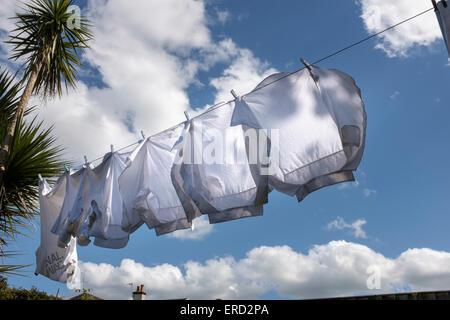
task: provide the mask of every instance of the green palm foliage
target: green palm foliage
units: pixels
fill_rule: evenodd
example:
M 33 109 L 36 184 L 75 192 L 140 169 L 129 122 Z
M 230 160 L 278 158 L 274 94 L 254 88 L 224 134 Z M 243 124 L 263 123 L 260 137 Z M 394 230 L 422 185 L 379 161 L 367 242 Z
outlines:
M 77 67 L 82 66 L 81 57 L 81 50 L 89 47 L 88 42 L 92 37 L 89 21 L 83 16 L 76 16 L 76 11 L 70 10 L 74 0 L 31 0 L 25 7 L 22 13 L 18 13 L 14 18 L 16 22 L 16 29 L 12 31 L 9 43 L 14 45 L 12 59 L 26 58 L 24 79 L 29 79 L 36 65 L 40 68 L 36 82 L 33 89 L 34 94 L 40 93 L 45 96 L 62 95 L 63 91 L 63 83 L 65 88 L 76 87 L 77 75 Z
M 4 258 L 9 258 L 17 255 L 19 254 L 14 251 L 10 251 L 0 250 L 0 256 L 1 260 L 0 267 L 0 279 L 2 278 L 1 274 L 16 275 L 22 275 L 23 268 L 28 267 L 28 265 L 9 265 L 3 264 L 6 259 Z
M 42 122 L 38 122 L 35 117 L 26 123 L 25 119 L 30 116 L 31 108 L 25 114 L 25 118 L 20 120 L 14 133 L 11 143 L 10 155 L 7 160 L 0 200 L 1 204 L 0 215 L 0 257 L 4 258 L 8 253 L 3 250 L 3 246 L 7 244 L 8 240 L 13 239 L 18 234 L 22 234 L 22 230 L 28 228 L 35 217 L 39 212 L 39 205 L 38 201 L 39 195 L 37 186 L 39 173 L 43 176 L 54 176 L 60 174 L 64 163 L 60 160 L 63 149 L 55 145 L 55 139 L 51 134 L 52 128 L 42 129 Z M 0 73 L 0 133 L 4 133 L 7 129 L 8 121 L 16 113 L 19 97 L 20 85 L 13 83 L 14 77 L 5 71 Z M 5 266 L 0 260 L 0 271 L 14 271 L 19 266 Z
M 72 6 L 74 0 L 30 0 L 14 18 L 16 22 L 16 27 L 12 32 L 8 43 L 13 45 L 12 59 L 25 59 L 24 68 L 24 76 L 22 80 L 24 87 L 16 110 L 8 123 L 7 128 L 2 137 L 2 144 L 0 150 L 0 186 L 4 184 L 6 163 L 11 152 L 11 145 L 14 132 L 27 107 L 32 94 L 40 94 L 45 98 L 63 94 L 63 87 L 67 90 L 72 87 L 76 87 L 77 79 L 77 67 L 82 66 L 81 51 L 88 47 L 88 43 L 93 37 L 88 20 L 77 12 L 76 6 Z

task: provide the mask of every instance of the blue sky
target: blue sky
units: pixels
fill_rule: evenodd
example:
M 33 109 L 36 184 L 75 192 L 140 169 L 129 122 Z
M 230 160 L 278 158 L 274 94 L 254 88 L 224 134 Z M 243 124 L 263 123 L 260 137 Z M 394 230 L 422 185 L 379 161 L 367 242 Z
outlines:
M 357 182 L 328 187 L 311 194 L 303 202 L 273 191 L 262 216 L 213 225 L 201 222 L 195 232 L 158 237 L 144 226 L 133 235 L 127 248 L 110 250 L 92 246 L 77 249 L 84 268 L 85 286 L 101 297 L 129 299 L 132 285 L 145 284 L 150 298 L 300 298 L 389 292 L 405 290 L 450 289 L 450 250 L 448 230 L 450 226 L 450 171 L 448 166 L 450 129 L 450 69 L 448 57 L 434 13 L 430 12 L 405 25 L 320 63 L 320 67 L 339 69 L 353 76 L 362 92 L 368 120 L 365 154 L 356 174 Z M 431 7 L 431 2 L 426 0 L 405 1 L 369 0 L 321 1 L 211 0 L 207 1 L 181 0 L 136 2 L 93 0 L 75 2 L 85 10 L 96 26 L 96 42 L 85 56 L 89 68 L 82 71 L 79 88 L 62 99 L 39 104 L 39 113 L 47 125 L 54 125 L 58 141 L 67 148 L 67 157 L 80 161 L 85 153 L 89 159 L 101 157 L 112 142 L 118 148 L 137 141 L 141 131 L 151 134 L 182 121 L 186 110 L 193 114 L 218 101 L 231 99 L 230 90 L 234 89 L 238 94 L 246 93 L 267 75 L 277 71 L 293 71 L 301 67 L 300 57 L 312 62 L 365 37 Z M 27 269 L 27 277 L 9 277 L 10 285 L 28 288 L 34 286 L 53 294 L 60 288 L 60 294 L 69 297 L 76 294 L 64 285 L 33 274 L 33 265 Z M 9 250 L 20 250 L 23 254 L 7 263 L 34 264 L 34 252 L 39 244 L 39 230 L 34 230 L 10 243 Z M 3 41 L 10 25 L 4 18 L 13 14 L 15 1 L 8 0 L 0 12 L 0 36 Z M 372 264 L 381 269 L 381 290 L 367 289 L 367 268 Z M 8 53 L 8 46 L 0 45 L 2 66 Z M 7 67 L 13 70 L 18 66 L 8 62 Z

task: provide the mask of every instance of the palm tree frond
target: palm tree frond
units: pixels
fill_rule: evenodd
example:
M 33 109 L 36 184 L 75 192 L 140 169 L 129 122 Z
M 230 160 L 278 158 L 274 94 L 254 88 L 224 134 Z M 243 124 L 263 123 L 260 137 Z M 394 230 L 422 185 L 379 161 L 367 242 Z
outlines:
M 81 50 L 89 47 L 88 43 L 93 37 L 89 20 L 84 16 L 75 17 L 77 21 L 76 26 L 72 24 L 73 14 L 69 10 L 74 0 L 33 0 L 24 7 L 23 13 L 18 13 L 14 18 L 16 22 L 16 27 L 11 34 L 8 43 L 13 45 L 12 59 L 25 58 L 25 80 L 32 74 L 32 68 L 43 58 L 44 63 L 40 69 L 33 93 L 41 92 L 44 97 L 51 97 L 57 94 L 61 96 L 63 91 L 76 86 L 78 72 L 76 68 L 82 65 Z
M 9 156 L 7 160 L 2 190 L 0 217 L 0 246 L 6 244 L 6 239 L 14 238 L 17 234 L 22 234 L 22 230 L 29 227 L 34 218 L 39 212 L 38 197 L 38 175 L 53 177 L 61 173 L 64 163 L 61 159 L 63 149 L 56 145 L 56 140 L 52 135 L 52 127 L 44 129 L 43 124 L 35 117 L 26 123 L 23 118 L 19 120 L 11 143 Z M 2 134 L 6 129 L 7 123 L 16 111 L 18 103 L 18 93 L 21 87 L 17 84 L 13 84 L 14 77 L 6 72 L 0 72 L 0 129 Z M 33 108 L 29 108 L 25 116 L 29 115 Z

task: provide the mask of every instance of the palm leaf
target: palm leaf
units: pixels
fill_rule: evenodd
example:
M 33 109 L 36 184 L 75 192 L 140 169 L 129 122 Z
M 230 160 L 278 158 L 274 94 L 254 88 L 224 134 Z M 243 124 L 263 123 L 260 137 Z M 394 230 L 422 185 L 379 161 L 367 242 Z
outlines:
M 11 58 L 16 60 L 21 58 L 25 59 L 24 67 L 25 71 L 24 81 L 32 73 L 33 67 L 42 60 L 44 63 L 40 69 L 33 93 L 41 93 L 45 98 L 57 94 L 61 96 L 63 91 L 76 86 L 78 72 L 77 67 L 82 66 L 81 50 L 88 47 L 88 41 L 92 39 L 93 35 L 90 30 L 92 26 L 85 16 L 79 16 L 79 27 L 68 27 L 72 19 L 72 12 L 68 11 L 69 7 L 73 4 L 73 0 L 31 0 L 14 18 L 16 22 L 16 27 L 12 32 L 8 43 L 13 45 L 13 52 Z
M 16 275 L 23 276 L 23 269 L 29 266 L 30 265 L 7 265 L 3 264 L 6 257 L 11 257 L 17 255 L 18 255 L 18 253 L 11 251 L 6 251 L 0 250 L 0 256 L 1 260 L 0 269 L 0 275 L 3 274 Z
M 10 154 L 7 160 L 2 193 L 0 215 L 0 254 L 7 242 L 31 226 L 34 219 L 39 213 L 38 175 L 52 177 L 60 174 L 63 169 L 64 162 L 60 160 L 63 149 L 56 145 L 56 139 L 51 135 L 52 127 L 44 130 L 42 122 L 37 121 L 36 116 L 26 123 L 25 119 L 30 116 L 31 108 L 25 114 L 24 118 L 19 120 L 11 144 Z M 16 111 L 18 103 L 18 94 L 21 88 L 19 84 L 13 84 L 14 77 L 5 72 L 0 72 L 0 135 L 5 132 L 8 122 Z M 3 270 L 10 271 L 15 271 L 15 266 L 9 266 L 1 265 L 0 274 Z

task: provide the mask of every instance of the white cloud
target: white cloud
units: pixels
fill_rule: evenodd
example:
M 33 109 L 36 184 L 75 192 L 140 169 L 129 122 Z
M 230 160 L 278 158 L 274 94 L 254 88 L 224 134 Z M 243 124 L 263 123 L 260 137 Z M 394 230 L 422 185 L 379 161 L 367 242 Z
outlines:
M 228 68 L 224 71 L 222 76 L 213 79 L 209 82 L 217 91 L 215 102 L 226 101 L 233 99 L 230 93 L 232 89 L 239 95 L 244 95 L 252 90 L 266 77 L 273 73 L 277 72 L 277 70 L 269 67 L 268 63 L 263 62 L 254 56 L 250 50 L 246 49 L 237 49 L 235 58 Z
M 210 32 L 206 25 L 207 23 L 204 2 L 193 0 L 171 0 L 161 1 L 135 0 L 131 6 L 127 1 L 116 0 L 89 0 L 90 16 L 95 17 L 97 33 L 104 40 L 110 40 L 110 36 L 106 38 L 104 32 L 111 32 L 113 36 L 120 36 L 114 40 L 125 40 L 127 44 L 136 44 L 143 45 L 149 48 L 154 46 L 170 48 L 172 50 L 178 50 L 202 47 L 210 43 Z M 110 41 L 106 41 L 108 45 L 114 46 Z M 126 47 L 118 43 L 121 48 Z M 134 49 L 132 46 L 127 49 Z
M 395 91 L 390 97 L 391 100 L 393 100 L 397 98 L 400 93 L 399 91 Z
M 354 229 L 354 233 L 356 238 L 367 238 L 366 234 L 364 230 L 362 230 L 362 226 L 367 223 L 366 222 L 364 219 L 360 219 L 352 223 L 352 228 Z
M 420 46 L 429 46 L 434 43 L 437 39 L 441 39 L 442 35 L 434 12 L 431 11 L 423 15 L 407 22 L 380 35 L 376 48 L 384 50 L 389 57 L 403 57 L 408 56 L 413 48 Z M 422 1 L 400 0 L 396 1 L 386 0 L 358 0 L 362 10 L 361 18 L 362 18 L 366 29 L 369 34 L 375 33 L 385 29 L 432 7 L 430 1 Z
M 344 192 L 347 190 L 356 189 L 360 190 L 365 197 L 369 197 L 378 193 L 377 192 L 376 190 L 365 187 L 366 184 L 367 186 L 367 174 L 360 170 L 358 171 L 360 175 L 358 179 L 353 182 L 350 182 L 339 184 L 338 189 Z M 398 96 L 399 92 L 397 90 L 391 97 L 391 99 L 395 99 L 397 95 Z
M 18 2 L 16 1 L 2 1 L 2 5 L 0 7 L 0 29 L 3 30 L 0 34 L 0 40 L 2 40 L 1 44 L 0 42 L 0 46 L 4 45 L 3 40 L 4 42 L 7 38 L 8 32 L 14 29 L 14 20 L 9 18 L 14 17 L 15 13 L 17 10 L 17 6 Z
M 185 240 L 201 240 L 203 239 L 214 230 L 214 225 L 209 223 L 207 216 L 203 216 L 198 218 L 193 221 L 193 228 L 184 230 L 178 230 L 169 234 L 168 236 L 178 239 Z
M 330 230 L 339 230 L 350 229 L 355 237 L 358 238 L 367 238 L 367 236 L 365 232 L 362 228 L 363 225 L 367 223 L 365 219 L 359 219 L 350 224 L 346 222 L 345 221 L 342 217 L 336 217 L 338 218 L 332 221 L 327 224 L 327 229 Z
M 89 161 L 93 161 L 94 157 L 98 157 L 109 151 L 109 145 L 113 144 L 117 149 L 137 141 L 137 135 L 129 132 L 126 126 L 116 114 L 106 112 L 106 106 L 99 101 L 95 101 L 95 94 L 96 90 L 89 89 L 84 83 L 80 82 L 77 90 L 65 95 L 60 99 L 45 103 L 36 99 L 32 99 L 30 105 L 39 105 L 38 115 L 41 119 L 45 119 L 47 124 L 54 124 L 53 134 L 58 138 L 57 142 L 64 146 L 68 160 L 75 160 L 79 163 L 83 162 L 83 155 L 87 156 Z
M 217 8 L 216 12 L 217 14 L 217 18 L 220 23 L 225 24 L 230 18 L 230 12 L 227 10 L 218 10 Z
M 366 188 L 364 188 L 363 191 L 364 196 L 367 197 L 368 197 L 377 193 L 377 191 L 372 189 Z
M 195 116 L 202 108 L 192 111 L 186 89 L 192 85 L 202 86 L 197 77 L 198 71 L 207 71 L 213 66 L 219 63 L 230 65 L 225 71 L 224 75 L 230 86 L 242 78 L 244 90 L 257 84 L 267 69 L 267 65 L 260 62 L 249 50 L 238 48 L 232 40 L 227 38 L 217 42 L 212 40 L 204 1 L 194 0 L 134 0 L 133 5 L 121 0 L 89 0 L 87 14 L 94 24 L 95 40 L 91 42 L 91 48 L 85 51 L 84 57 L 90 65 L 98 71 L 98 80 L 103 81 L 103 85 L 98 87 L 90 86 L 80 81 L 76 90 L 64 95 L 63 99 L 56 99 L 45 103 L 36 98 L 29 104 L 39 105 L 38 113 L 48 126 L 53 125 L 59 143 L 65 147 L 69 158 L 81 162 L 84 154 L 89 160 L 102 156 L 112 143 L 118 148 L 136 142 L 142 129 L 148 136 L 184 121 L 184 110 Z M 13 15 L 16 0 L 4 0 L 0 9 L 1 18 Z M 11 30 L 11 25 L 0 18 L 0 31 Z M 226 11 L 217 11 L 223 22 L 227 17 Z M 84 74 L 89 74 L 90 70 L 83 69 Z M 223 92 L 232 89 L 223 87 Z M 8 55 L 0 54 L 3 59 Z
M 428 249 L 408 249 L 395 259 L 388 258 L 363 245 L 344 241 L 332 241 L 327 244 L 314 246 L 305 254 L 295 251 L 288 246 L 263 246 L 252 249 L 240 261 L 230 257 L 219 257 L 202 262 L 188 261 L 181 267 L 168 264 L 163 264 L 149 267 L 130 259 L 124 259 L 119 266 L 86 262 L 81 264 L 86 287 L 94 289 L 94 294 L 107 299 L 130 299 L 132 289 L 129 283 L 136 285 L 144 284 L 147 292 L 147 299 L 183 298 L 198 299 L 254 299 L 274 289 L 281 297 L 302 298 L 312 298 L 395 292 L 401 288 L 414 291 L 429 290 L 445 290 L 450 286 L 450 253 Z M 374 268 L 380 271 L 380 290 L 368 290 L 367 281 L 370 275 L 367 271 Z
M 16 68 L 19 64 L 15 62 L 7 60 L 9 56 L 9 51 L 12 46 L 4 42 L 8 40 L 9 32 L 15 28 L 14 23 L 15 21 L 11 18 L 15 16 L 15 12 L 18 11 L 18 1 L 6 0 L 8 1 L 2 1 L 0 8 L 0 61 L 2 64 L 2 71 L 5 68 L 12 72 L 11 67 L 16 66 Z
M 339 184 L 338 189 L 341 190 L 347 189 L 351 187 L 356 188 L 358 188 L 360 184 L 358 180 L 356 180 L 352 182 L 348 182 Z

